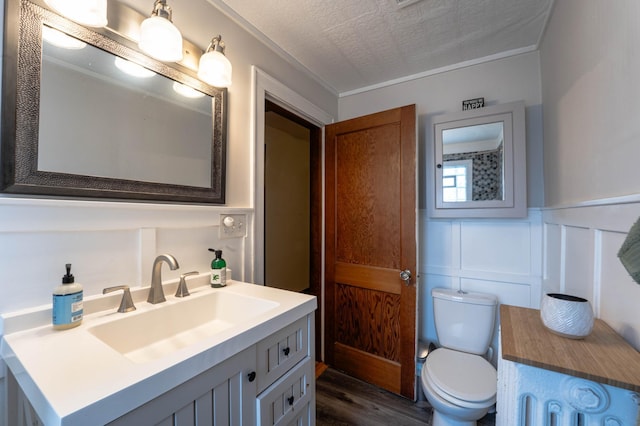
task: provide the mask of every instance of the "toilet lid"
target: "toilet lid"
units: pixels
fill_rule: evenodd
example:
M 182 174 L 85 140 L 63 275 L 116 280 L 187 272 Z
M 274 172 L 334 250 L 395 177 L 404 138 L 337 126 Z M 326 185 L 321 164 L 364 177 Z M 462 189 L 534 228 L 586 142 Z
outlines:
M 497 374 L 495 368 L 486 360 L 480 356 L 443 348 L 439 348 L 428 355 L 425 365 L 431 383 L 444 392 L 461 401 L 476 402 L 482 402 L 495 399 L 497 391 Z

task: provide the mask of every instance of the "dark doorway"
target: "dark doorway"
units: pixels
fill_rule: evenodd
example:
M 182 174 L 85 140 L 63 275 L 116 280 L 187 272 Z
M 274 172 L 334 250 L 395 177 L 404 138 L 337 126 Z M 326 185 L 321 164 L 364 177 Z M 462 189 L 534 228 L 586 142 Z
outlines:
M 272 101 L 265 100 L 265 156 L 264 197 L 265 285 L 295 291 L 301 291 L 318 297 L 318 308 L 321 304 L 322 197 L 322 132 L 320 128 Z M 316 313 L 316 359 L 320 359 L 321 320 L 320 309 Z

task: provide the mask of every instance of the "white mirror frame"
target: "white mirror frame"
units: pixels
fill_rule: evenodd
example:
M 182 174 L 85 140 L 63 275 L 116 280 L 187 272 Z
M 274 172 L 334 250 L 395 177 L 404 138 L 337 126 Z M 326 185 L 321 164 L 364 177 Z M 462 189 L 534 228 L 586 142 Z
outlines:
M 431 158 L 427 158 L 427 206 L 430 217 L 437 218 L 518 218 L 527 217 L 526 159 L 526 142 L 524 101 L 510 103 L 453 113 L 435 116 L 432 122 L 433 131 L 430 150 Z M 496 122 L 504 122 L 503 199 L 460 202 L 443 202 L 443 155 L 442 132 L 449 129 Z

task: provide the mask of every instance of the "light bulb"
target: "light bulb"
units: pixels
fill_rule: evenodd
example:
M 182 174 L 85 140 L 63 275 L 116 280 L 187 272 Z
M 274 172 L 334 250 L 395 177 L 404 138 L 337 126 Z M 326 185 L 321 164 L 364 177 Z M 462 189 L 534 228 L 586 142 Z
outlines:
M 211 50 L 203 55 L 200 59 L 198 74 L 199 78 L 206 83 L 216 87 L 230 87 L 232 80 L 232 66 L 230 62 L 222 52 Z

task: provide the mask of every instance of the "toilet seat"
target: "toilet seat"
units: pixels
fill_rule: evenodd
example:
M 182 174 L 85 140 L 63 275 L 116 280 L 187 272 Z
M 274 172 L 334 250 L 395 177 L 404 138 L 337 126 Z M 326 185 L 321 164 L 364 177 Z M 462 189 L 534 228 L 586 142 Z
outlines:
M 460 407 L 473 408 L 484 408 L 492 405 L 496 402 L 497 384 L 497 374 L 495 369 L 490 363 L 480 356 L 452 350 L 445 348 L 439 348 L 428 355 L 422 373 L 433 389 L 443 398 Z

